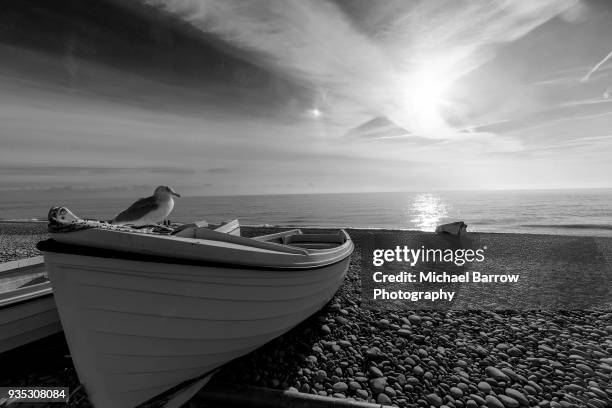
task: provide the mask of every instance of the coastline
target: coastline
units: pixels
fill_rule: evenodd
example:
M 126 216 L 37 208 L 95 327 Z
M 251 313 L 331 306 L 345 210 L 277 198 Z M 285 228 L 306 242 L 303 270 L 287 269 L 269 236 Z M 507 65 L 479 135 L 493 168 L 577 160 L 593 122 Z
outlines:
M 224 366 L 213 379 L 213 383 L 260 386 L 410 407 L 424 406 L 475 407 L 483 405 L 509 407 L 515 404 L 546 407 L 586 406 L 603 407 L 612 402 L 612 389 L 609 385 L 612 374 L 612 314 L 610 310 L 574 311 L 493 311 L 375 310 L 363 307 L 360 297 L 362 291 L 361 270 L 367 236 L 375 233 L 402 237 L 407 242 L 418 238 L 423 232 L 402 230 L 349 230 L 357 246 L 344 283 L 332 301 L 322 310 L 287 333 L 253 352 Z M 1 366 L 19 365 L 0 381 L 0 385 L 69 385 L 73 391 L 78 383 L 63 337 L 59 335 L 0 356 Z M 39 255 L 34 245 L 46 236 L 46 225 L 42 223 L 0 223 L 0 254 L 2 262 Z M 495 239 L 513 245 L 534 237 L 529 234 L 493 234 Z M 245 236 L 277 231 L 278 227 L 245 227 Z M 75 395 L 70 406 L 89 406 L 81 389 Z M 541 235 L 541 239 L 550 240 L 557 236 Z M 569 242 L 578 238 L 574 236 L 560 239 Z M 611 238 L 600 238 L 608 244 Z

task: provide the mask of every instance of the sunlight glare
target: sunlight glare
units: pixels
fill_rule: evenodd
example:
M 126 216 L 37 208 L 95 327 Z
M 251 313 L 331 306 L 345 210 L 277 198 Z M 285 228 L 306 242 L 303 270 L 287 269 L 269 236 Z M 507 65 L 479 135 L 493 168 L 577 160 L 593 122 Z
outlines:
M 322 114 L 323 113 L 319 110 L 320 109 L 314 108 L 308 111 L 310 115 L 314 118 L 319 118 Z
M 411 206 L 407 210 L 409 216 L 414 218 L 410 219 L 410 220 L 418 230 L 431 232 L 435 231 L 436 226 L 440 224 L 442 219 L 448 216 L 447 207 L 440 197 L 430 193 L 419 193 L 414 199 Z
M 448 72 L 447 65 L 435 58 L 422 64 L 419 68 L 402 78 L 401 97 L 404 114 L 411 123 L 413 130 L 417 133 L 422 133 L 428 136 L 441 137 L 449 132 L 450 128 L 440 109 L 448 104 L 447 93 L 453 79 Z

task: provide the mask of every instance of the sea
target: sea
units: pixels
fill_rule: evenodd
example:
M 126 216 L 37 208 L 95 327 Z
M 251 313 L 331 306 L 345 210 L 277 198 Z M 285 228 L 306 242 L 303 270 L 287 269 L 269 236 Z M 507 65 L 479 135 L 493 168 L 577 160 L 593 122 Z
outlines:
M 468 224 L 468 231 L 485 232 L 545 234 L 612 237 L 612 189 L 584 189 L 579 190 L 479 191 L 306 194 L 184 197 L 176 200 L 175 208 L 169 219 L 176 222 L 188 222 L 196 220 L 205 220 L 211 223 L 237 218 L 245 225 L 255 225 L 376 228 L 433 231 L 438 224 L 461 220 Z M 110 197 L 100 198 L 71 198 L 61 202 L 48 202 L 44 198 L 16 201 L 11 201 L 11 196 L 3 194 L 0 198 L 0 220 L 45 220 L 49 208 L 53 205 L 68 206 L 78 217 L 108 220 L 131 204 L 131 199 Z

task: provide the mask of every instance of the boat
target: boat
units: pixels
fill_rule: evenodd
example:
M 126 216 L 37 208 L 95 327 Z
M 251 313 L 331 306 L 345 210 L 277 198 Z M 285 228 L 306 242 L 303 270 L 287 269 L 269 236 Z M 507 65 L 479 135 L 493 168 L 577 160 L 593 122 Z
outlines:
M 212 230 L 209 225 L 195 223 L 170 231 L 159 231 L 160 225 L 147 230 L 78 219 L 69 209 L 54 207 L 50 213 L 50 239 L 39 242 L 38 247 L 44 254 L 46 268 L 51 281 L 60 317 L 79 379 L 95 407 L 127 408 L 143 403 L 168 390 L 197 380 L 202 386 L 220 366 L 252 351 L 288 331 L 323 307 L 333 296 L 344 280 L 354 246 L 348 234 L 343 230 L 328 234 L 307 234 L 297 229 L 253 238 L 241 237 L 238 221 L 232 221 Z
M 461 236 L 467 234 L 467 224 L 462 221 L 455 222 L 439 225 L 436 227 L 435 232 L 439 234 L 448 234 L 456 236 Z
M 51 286 L 46 274 L 42 255 L 29 258 L 0 264 L 0 354 L 62 331 L 61 326 L 52 294 Z

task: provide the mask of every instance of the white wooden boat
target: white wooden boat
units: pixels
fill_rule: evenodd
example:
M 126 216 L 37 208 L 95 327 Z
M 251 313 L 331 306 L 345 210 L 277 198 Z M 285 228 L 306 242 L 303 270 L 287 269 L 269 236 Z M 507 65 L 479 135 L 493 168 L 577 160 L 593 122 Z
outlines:
M 32 258 L 24 259 L 0 264 L 0 353 L 5 352 L 62 331 L 52 292 L 51 286 L 45 272 L 43 259 L 42 255 Z
M 79 378 L 95 407 L 132 407 L 190 379 L 206 379 L 214 370 L 231 360 L 246 354 L 287 331 L 317 311 L 331 299 L 343 281 L 354 244 L 343 229 L 335 234 L 303 234 L 298 230 L 254 238 L 236 236 L 238 222 L 227 224 L 217 231 L 196 224 L 183 228 L 174 235 L 150 233 L 96 223 L 76 221 L 57 208 L 51 217 L 58 227 L 49 240 L 39 243 L 52 284 L 61 320 Z

